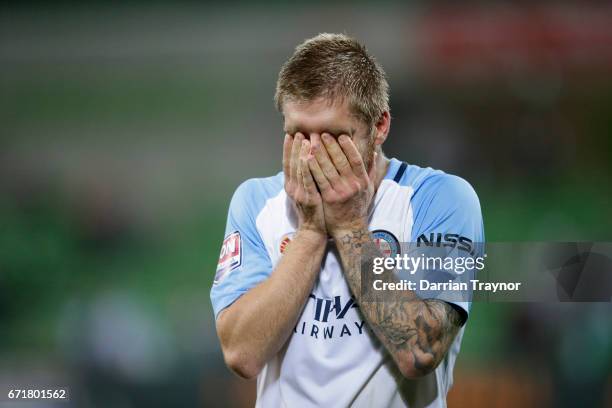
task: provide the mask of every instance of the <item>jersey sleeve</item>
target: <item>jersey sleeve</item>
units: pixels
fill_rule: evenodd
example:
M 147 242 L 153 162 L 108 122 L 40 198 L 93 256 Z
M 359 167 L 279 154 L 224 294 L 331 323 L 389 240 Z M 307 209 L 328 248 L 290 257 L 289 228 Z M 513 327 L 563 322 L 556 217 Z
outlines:
M 480 204 L 476 193 L 470 184 L 459 177 L 447 174 L 441 174 L 424 181 L 413 196 L 412 207 L 415 212 L 411 238 L 411 242 L 423 248 L 437 249 L 442 248 L 448 257 L 470 257 L 474 258 L 483 256 L 484 250 L 484 230 Z M 471 291 L 468 292 L 438 293 L 436 297 L 454 305 L 466 321 L 471 304 Z M 454 276 L 438 271 L 429 271 L 428 281 L 435 280 L 445 283 L 449 278 L 468 283 L 469 288 L 469 279 L 473 279 L 476 272 L 475 267 L 468 270 L 463 269 L 463 274 Z M 425 294 L 418 293 L 423 297 L 429 297 Z
M 242 295 L 268 277 L 272 270 L 271 261 L 256 225 L 256 216 L 263 206 L 261 198 L 261 190 L 257 185 L 257 180 L 253 179 L 245 182 L 238 187 L 233 196 L 229 208 L 225 232 L 225 236 L 222 246 L 213 284 L 211 290 L 211 301 L 216 319 L 220 312 L 234 302 Z

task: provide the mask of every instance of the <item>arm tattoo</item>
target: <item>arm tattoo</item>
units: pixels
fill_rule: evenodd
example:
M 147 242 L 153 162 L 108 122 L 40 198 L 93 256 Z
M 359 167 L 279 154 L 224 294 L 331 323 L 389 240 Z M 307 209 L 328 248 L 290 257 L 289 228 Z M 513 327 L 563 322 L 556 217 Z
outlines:
M 372 245 L 372 236 L 362 229 L 355 229 L 337 237 L 336 241 L 344 269 L 344 275 L 359 305 L 361 311 L 369 325 L 400 367 L 407 362 L 412 362 L 411 371 L 423 375 L 434 369 L 444 357 L 454 338 L 463 323 L 460 313 L 446 302 L 434 299 L 420 299 L 413 291 L 398 291 L 391 294 L 385 292 L 384 297 L 374 290 L 366 300 L 361 292 L 362 285 L 361 279 L 373 279 L 372 273 L 361 274 L 361 261 L 369 262 L 374 257 L 382 256 L 376 245 Z M 372 282 L 364 282 L 370 286 Z

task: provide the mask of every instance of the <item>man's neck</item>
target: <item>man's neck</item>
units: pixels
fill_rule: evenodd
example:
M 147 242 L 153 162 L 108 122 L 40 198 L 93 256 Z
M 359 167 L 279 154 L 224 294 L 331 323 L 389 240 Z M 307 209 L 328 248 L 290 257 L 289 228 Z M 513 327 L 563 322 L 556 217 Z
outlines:
M 376 167 L 376 175 L 374 183 L 375 191 L 377 191 L 379 187 L 387 173 L 390 162 L 390 158 L 389 160 L 380 149 L 377 153 L 375 165 Z

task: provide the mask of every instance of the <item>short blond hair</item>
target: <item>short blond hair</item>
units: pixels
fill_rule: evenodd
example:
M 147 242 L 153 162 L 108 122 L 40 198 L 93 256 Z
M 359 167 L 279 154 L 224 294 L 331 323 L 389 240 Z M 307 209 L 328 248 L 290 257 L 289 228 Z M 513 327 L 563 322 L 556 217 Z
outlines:
M 369 126 L 373 126 L 385 111 L 389 111 L 389 88 L 383 68 L 367 51 L 365 47 L 356 40 L 344 34 L 335 34 L 323 33 L 305 41 L 296 47 L 294 54 L 284 63 L 280 71 L 276 87 L 275 102 L 277 109 L 282 113 L 284 102 L 289 101 L 299 102 L 310 101 L 320 97 L 328 99 L 331 103 L 346 99 L 352 112 Z

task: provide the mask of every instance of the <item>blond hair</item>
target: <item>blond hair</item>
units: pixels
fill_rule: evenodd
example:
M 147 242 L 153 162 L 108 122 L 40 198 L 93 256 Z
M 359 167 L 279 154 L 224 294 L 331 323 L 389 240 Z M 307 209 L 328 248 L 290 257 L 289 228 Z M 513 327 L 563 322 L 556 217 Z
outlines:
M 332 103 L 347 99 L 353 114 L 370 126 L 374 126 L 384 112 L 389 110 L 389 88 L 383 68 L 378 63 L 357 40 L 343 34 L 322 33 L 305 41 L 296 47 L 294 54 L 284 63 L 280 71 L 276 87 L 275 102 L 277 109 L 282 112 L 284 102 L 289 101 L 300 102 L 313 100 L 322 96 Z

